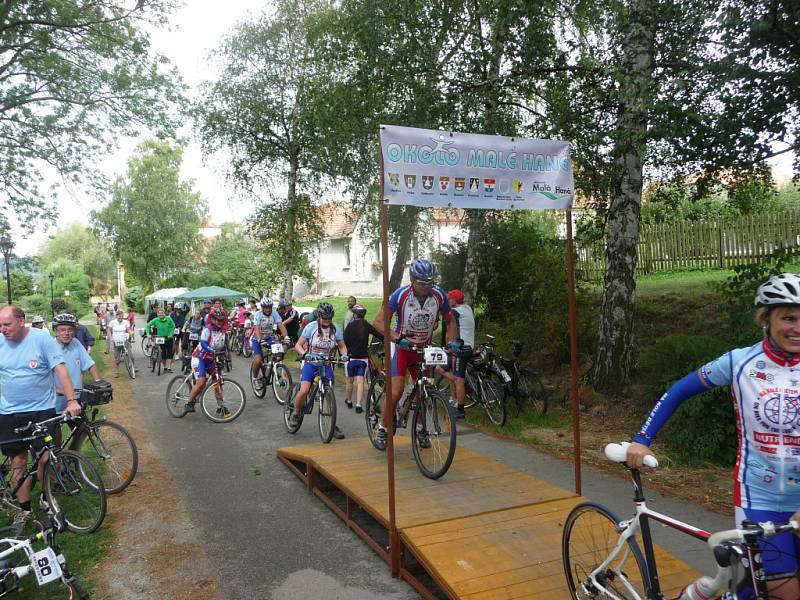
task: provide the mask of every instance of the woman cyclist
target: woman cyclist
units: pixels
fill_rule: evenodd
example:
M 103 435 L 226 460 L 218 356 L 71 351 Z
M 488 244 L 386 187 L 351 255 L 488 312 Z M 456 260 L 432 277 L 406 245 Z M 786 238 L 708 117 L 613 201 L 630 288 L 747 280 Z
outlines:
M 210 323 L 203 328 L 198 344 L 192 353 L 191 366 L 196 379 L 195 384 L 190 392 L 185 408 L 185 412 L 195 412 L 196 397 L 202 392 L 205 387 L 207 375 L 216 375 L 216 354 L 226 354 L 224 328 L 227 316 L 221 309 L 213 309 L 209 314 Z M 218 385 L 214 390 L 219 404 L 217 412 L 226 418 L 231 412 L 222 404 L 221 389 Z
M 356 388 L 356 400 L 355 409 L 357 413 L 363 413 L 362 401 L 364 396 L 365 378 L 366 373 L 369 368 L 368 355 L 368 347 L 370 335 L 382 341 L 384 336 L 373 327 L 365 318 L 367 310 L 363 305 L 355 304 L 351 310 L 354 317 L 345 328 L 343 335 L 345 344 L 349 351 L 349 360 L 346 366 L 346 394 L 345 405 L 349 408 L 353 408 L 352 398 L 354 383 Z
M 642 467 L 644 456 L 651 454 L 648 447 L 660 429 L 684 400 L 712 388 L 725 385 L 730 386 L 734 402 L 739 445 L 734 472 L 734 501 L 737 527 L 746 519 L 755 522 L 787 522 L 800 506 L 800 276 L 789 272 L 773 277 L 759 287 L 755 299 L 756 321 L 763 329 L 763 340 L 748 348 L 735 349 L 682 378 L 662 396 L 628 449 L 627 462 L 631 467 Z M 762 558 L 771 598 L 797 600 L 800 596 L 800 581 L 797 574 L 800 539 L 791 533 L 784 533 L 765 542 Z

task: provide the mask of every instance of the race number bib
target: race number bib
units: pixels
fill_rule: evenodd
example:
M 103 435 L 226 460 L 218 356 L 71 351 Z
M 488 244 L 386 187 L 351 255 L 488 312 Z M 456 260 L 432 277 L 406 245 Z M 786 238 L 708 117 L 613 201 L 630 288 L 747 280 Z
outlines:
M 285 353 L 284 352 L 284 348 L 282 344 L 278 343 L 273 343 L 271 346 L 271 352 L 277 354 Z
M 38 584 L 41 586 L 60 578 L 63 575 L 55 553 L 50 546 L 33 554 L 31 558 L 31 564 L 33 565 Z
M 176 336 L 180 335 L 180 328 L 176 327 L 174 330 L 173 335 Z
M 436 347 L 426 347 L 424 350 L 424 360 L 427 365 L 446 365 L 448 361 L 446 352 L 442 348 Z
M 125 342 L 123 341 L 115 341 L 115 346 L 118 347 L 123 347 L 125 346 Z
M 189 340 L 196 341 L 199 339 L 199 334 L 197 333 L 190 333 L 189 336 Z
M 165 343 L 165 338 L 163 337 L 156 337 L 155 339 L 155 343 L 159 345 L 161 345 Z

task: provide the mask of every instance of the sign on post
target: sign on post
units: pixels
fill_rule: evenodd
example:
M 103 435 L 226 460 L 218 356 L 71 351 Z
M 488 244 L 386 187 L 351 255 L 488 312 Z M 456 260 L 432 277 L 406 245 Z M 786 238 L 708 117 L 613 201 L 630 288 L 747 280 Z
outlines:
M 425 207 L 445 207 L 499 210 L 572 209 L 574 191 L 573 172 L 568 143 L 557 140 L 528 139 L 450 132 L 386 125 L 381 127 L 381 146 L 383 162 L 384 198 L 391 204 L 401 204 Z

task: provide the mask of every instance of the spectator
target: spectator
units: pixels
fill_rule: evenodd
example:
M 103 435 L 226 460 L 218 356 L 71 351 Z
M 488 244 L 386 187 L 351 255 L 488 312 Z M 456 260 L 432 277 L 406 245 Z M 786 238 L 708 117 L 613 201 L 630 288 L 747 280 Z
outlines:
M 349 296 L 347 300 L 347 310 L 344 317 L 343 326 L 343 331 L 345 331 L 350 323 L 354 317 L 353 308 L 357 302 L 356 298 L 353 296 Z
M 76 325 L 76 330 L 74 336 L 78 341 L 84 347 L 89 354 L 95 342 L 94 338 L 89 331 L 85 326 L 78 322 Z

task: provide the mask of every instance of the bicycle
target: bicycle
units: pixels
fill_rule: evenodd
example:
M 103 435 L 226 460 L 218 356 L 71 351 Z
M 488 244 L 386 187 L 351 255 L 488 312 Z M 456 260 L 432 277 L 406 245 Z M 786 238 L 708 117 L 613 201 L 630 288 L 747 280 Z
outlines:
M 130 485 L 138 470 L 138 449 L 130 433 L 120 424 L 103 417 L 98 418 L 99 406 L 108 403 L 112 400 L 112 388 L 108 382 L 86 383 L 83 390 L 75 390 L 75 398 L 81 403 L 82 411 L 80 415 L 72 419 L 72 425 L 68 434 L 61 443 L 61 448 L 77 451 L 91 461 L 103 481 L 106 494 L 119 493 Z
M 251 375 L 251 385 L 255 396 L 260 399 L 265 397 L 267 388 L 271 386 L 272 392 L 278 404 L 284 405 L 289 395 L 293 381 L 289 369 L 284 365 L 283 360 L 285 349 L 283 344 L 279 342 L 269 343 L 262 340 L 261 345 L 262 361 L 260 367 L 260 375 L 254 379 Z
M 49 510 L 53 513 L 60 512 L 64 515 L 66 526 L 73 533 L 90 533 L 95 531 L 103 521 L 107 508 L 105 489 L 101 478 L 91 461 L 78 452 L 63 449 L 57 445 L 49 430 L 51 426 L 56 426 L 69 420 L 65 414 L 37 423 L 32 423 L 13 430 L 18 435 L 31 431 L 30 435 L 6 441 L 9 442 L 41 442 L 42 446 L 33 451 L 34 458 L 12 490 L 6 478 L 11 474 L 11 459 L 7 456 L 0 467 L 0 502 L 12 510 L 21 510 L 16 497 L 24 482 L 30 477 L 35 485 L 39 463 L 44 459 L 44 478 L 42 482 L 42 496 Z
M 422 363 L 412 369 L 413 391 L 409 394 L 404 393 L 399 400 L 393 419 L 393 428 L 407 427 L 410 412 L 414 425 L 411 429 L 412 451 L 417 465 L 422 474 L 431 479 L 438 479 L 446 473 L 452 462 L 456 448 L 456 439 L 455 414 L 452 406 L 435 386 L 433 374 L 435 367 L 447 364 L 447 354 L 444 349 L 432 346 L 411 347 L 411 350 L 423 355 Z M 368 435 L 374 446 L 380 449 L 375 440 L 385 396 L 385 375 L 381 374 L 372 381 L 368 390 L 365 417 Z
M 293 384 L 284 406 L 284 421 L 287 431 L 291 434 L 296 434 L 302 424 L 304 415 L 313 413 L 314 404 L 318 402 L 318 424 L 320 437 L 323 443 L 329 443 L 333 437 L 336 424 L 337 409 L 333 381 L 324 375 L 323 369 L 329 365 L 333 365 L 343 361 L 336 361 L 329 356 L 315 353 L 307 353 L 303 360 L 315 366 L 316 370 L 313 383 L 300 414 L 300 418 L 296 425 L 290 423 L 290 417 L 294 410 L 294 399 L 300 384 Z
M 135 375 L 136 373 L 133 356 L 128 349 L 128 341 L 113 341 L 115 348 L 120 348 L 120 359 L 125 365 L 126 371 L 131 379 L 135 379 Z
M 152 338 L 145 333 L 145 328 L 137 328 L 137 330 L 141 338 L 141 348 L 144 355 L 148 358 L 150 358 L 153 349 L 154 343 Z
M 153 339 L 153 346 L 150 354 L 151 372 L 156 372 L 157 376 L 160 376 L 161 372 L 162 354 L 162 346 L 165 342 L 165 338 L 160 336 L 151 336 Z
M 769 600 L 763 573 L 759 540 L 799 528 L 797 523 L 775 524 L 769 522 L 756 524 L 745 522 L 743 528 L 728 530 L 712 534 L 650 509 L 646 505 L 639 469 L 631 468 L 625 463 L 627 443 L 606 445 L 605 454 L 609 460 L 623 464 L 630 472 L 634 488 L 635 513 L 630 520 L 620 521 L 608 507 L 592 502 L 584 502 L 574 507 L 565 521 L 562 538 L 562 559 L 568 587 L 573 599 L 593 598 L 613 600 L 664 600 L 659 579 L 649 522 L 653 520 L 709 544 L 718 565 L 715 577 L 704 576 L 685 587 L 677 600 L 694 600 L 714 597 L 724 589 L 731 593 L 723 598 L 754 597 L 741 595 L 751 584 L 756 599 Z M 647 456 L 645 465 L 655 468 L 659 465 L 654 456 Z M 636 539 L 640 533 L 644 555 Z M 631 557 L 634 564 L 626 564 Z
M 207 376 L 204 390 L 200 394 L 200 406 L 203 413 L 209 420 L 215 423 L 223 423 L 232 422 L 243 413 L 246 403 L 246 396 L 243 388 L 236 382 L 223 376 L 225 361 L 223 354 L 217 354 L 215 358 L 216 368 L 214 375 Z M 169 381 L 166 392 L 166 405 L 169 412 L 174 418 L 182 418 L 186 413 L 185 405 L 188 401 L 189 395 L 197 379 L 193 370 L 187 375 L 177 375 Z
M 0 547 L 6 548 L 0 552 L 0 597 L 18 590 L 20 580 L 33 572 L 39 585 L 44 586 L 59 579 L 67 589 L 68 598 L 76 598 L 80 600 L 87 600 L 91 598 L 71 572 L 59 545 L 56 541 L 56 533 L 64 530 L 64 522 L 63 515 L 59 513 L 45 513 L 37 524 L 42 529 L 29 537 L 20 539 L 16 537 L 0 539 Z M 24 554 L 26 563 L 18 565 L 16 561 L 8 560 L 10 556 Z M 37 542 L 44 542 L 45 547 L 35 552 L 33 544 Z
M 512 340 L 512 360 L 501 356 L 499 360 L 510 377 L 506 384 L 509 394 L 515 397 L 518 416 L 526 402 L 532 406 L 533 412 L 544 415 L 548 408 L 548 394 L 543 384 L 532 368 L 523 366 L 519 358 L 523 348 L 523 343 L 517 340 Z

